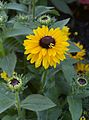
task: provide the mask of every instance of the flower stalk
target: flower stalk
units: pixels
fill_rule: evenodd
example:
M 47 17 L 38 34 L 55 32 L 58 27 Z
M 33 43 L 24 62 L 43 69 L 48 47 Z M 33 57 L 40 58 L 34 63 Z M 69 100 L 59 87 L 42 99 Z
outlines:
M 20 102 L 19 91 L 15 91 L 15 93 L 16 105 L 18 113 L 18 120 L 22 120 L 22 116 L 21 111 Z
M 35 0 L 33 0 L 32 3 L 32 10 L 33 18 L 33 22 L 35 19 Z

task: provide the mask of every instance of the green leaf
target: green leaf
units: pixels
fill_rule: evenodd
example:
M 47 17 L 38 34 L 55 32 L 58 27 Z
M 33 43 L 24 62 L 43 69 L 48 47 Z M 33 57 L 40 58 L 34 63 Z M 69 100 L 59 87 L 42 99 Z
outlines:
M 27 35 L 33 32 L 32 31 L 30 28 L 22 27 L 24 28 L 19 29 L 15 29 L 9 30 L 7 31 L 5 36 L 6 38 L 11 37 L 13 37 L 23 35 Z
M 48 120 L 48 113 L 47 115 L 48 111 L 46 110 L 44 111 L 38 111 L 37 114 L 37 118 L 40 120 Z
M 46 120 L 58 120 L 59 116 L 62 114 L 62 110 L 58 107 L 55 107 L 49 110 L 48 111 L 48 119 Z
M 14 96 L 11 92 L 7 91 L 4 85 L 2 84 L 0 84 L 0 113 L 4 112 L 6 110 L 15 104 L 15 101 Z
M 51 0 L 54 5 L 55 5 L 57 9 L 65 13 L 72 15 L 72 12 L 69 7 L 64 0 Z
M 20 44 L 21 40 L 20 42 L 14 38 L 9 37 L 11 38 L 5 39 L 5 40 L 3 44 L 4 44 L 4 47 L 6 51 L 7 49 L 9 53 L 10 52 L 13 50 L 17 50 L 19 47 L 20 49 L 21 43 Z
M 53 9 L 53 10 L 48 11 L 48 14 L 57 15 L 55 16 L 60 16 L 59 12 L 57 10 Z
M 69 51 L 67 51 L 71 53 L 72 52 L 79 52 L 80 51 L 79 47 L 78 47 L 72 42 L 70 42 Z
M 36 17 L 40 16 L 41 15 L 51 11 L 54 7 L 50 7 L 42 6 L 37 6 L 36 9 L 36 14 L 35 12 Z
M 82 100 L 74 97 L 72 96 L 68 96 L 67 99 L 69 105 L 69 109 L 72 117 L 72 120 L 79 120 L 79 119 L 82 114 Z
M 26 14 L 27 10 L 27 7 L 25 5 L 21 4 L 19 4 L 14 2 L 12 3 L 8 3 L 5 5 L 5 9 L 17 10 L 18 11 L 25 12 Z
M 48 97 L 43 96 L 39 94 L 32 94 L 34 95 L 29 95 L 26 99 L 22 101 L 21 107 L 25 109 L 32 110 L 33 111 L 37 111 L 35 112 L 40 111 L 47 110 L 48 109 L 56 106 L 56 104 L 51 101 Z
M 62 62 L 62 70 L 65 77 L 65 78 L 70 85 L 71 85 L 73 80 L 77 75 L 77 74 L 73 66 L 73 64 L 76 62 L 74 61 L 70 58 L 67 59 Z
M 56 27 L 60 27 L 62 30 L 63 26 L 64 26 L 69 22 L 70 18 L 67 18 L 67 19 L 55 22 L 52 26 L 51 24 L 51 27 L 56 28 Z
M 2 70 L 6 72 L 10 77 L 14 71 L 17 59 L 16 61 L 16 57 L 14 53 L 11 53 L 6 56 L 1 58 L 0 59 L 0 68 L 2 68 Z

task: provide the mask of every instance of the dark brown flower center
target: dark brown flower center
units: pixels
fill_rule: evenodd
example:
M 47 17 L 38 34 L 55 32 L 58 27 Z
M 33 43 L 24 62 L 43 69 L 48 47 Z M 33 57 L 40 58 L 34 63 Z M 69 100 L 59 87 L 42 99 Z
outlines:
M 72 52 L 74 53 L 71 53 L 72 56 L 76 56 L 77 52 Z
M 39 44 L 42 48 L 47 48 L 45 49 L 52 48 L 55 44 L 55 39 L 50 36 L 46 36 L 42 38 L 41 37 Z
M 82 85 L 86 84 L 86 79 L 82 78 L 80 78 L 79 77 L 78 82 Z
M 80 70 L 77 72 L 80 74 L 84 73 L 84 71 Z
M 14 86 L 19 84 L 20 83 L 17 79 L 13 79 L 13 81 L 12 79 L 10 84 Z

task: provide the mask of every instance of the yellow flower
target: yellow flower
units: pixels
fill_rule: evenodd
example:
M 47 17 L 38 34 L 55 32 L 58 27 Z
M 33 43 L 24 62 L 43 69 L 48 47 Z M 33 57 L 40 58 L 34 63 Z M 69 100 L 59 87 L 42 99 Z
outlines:
M 12 78 L 12 77 L 13 76 L 17 74 L 16 72 L 13 72 L 12 76 L 11 77 L 9 77 L 7 73 L 4 71 L 1 73 L 1 78 L 7 81 L 10 81 L 8 80 Z
M 88 72 L 89 72 L 89 64 L 77 63 L 76 66 L 76 71 L 81 74 Z
M 1 78 L 5 79 L 3 80 L 8 80 L 9 77 L 8 76 L 6 72 L 4 70 L 1 74 Z
M 74 44 L 78 47 L 79 47 L 80 51 L 78 52 L 71 53 L 70 56 L 71 57 L 77 60 L 83 60 L 86 53 L 86 51 L 87 50 L 83 49 L 83 44 L 82 46 L 79 42 Z
M 70 35 L 69 31 L 68 33 L 69 29 L 67 26 L 64 26 L 62 29 L 62 33 L 63 31 L 65 35 Z
M 38 27 L 38 28 L 33 30 L 33 32 L 35 34 L 32 34 L 25 37 L 28 39 L 24 40 L 25 51 L 24 54 L 25 54 L 29 55 L 27 56 L 27 60 L 30 60 L 31 63 L 35 63 L 35 66 L 36 68 L 42 65 L 46 70 L 49 66 L 54 66 L 55 69 L 57 62 L 59 65 L 61 60 L 62 61 L 66 58 L 65 56 L 66 52 L 70 49 L 66 48 L 70 45 L 69 44 L 67 40 L 69 39 L 68 34 L 69 36 L 68 30 L 66 31 L 66 35 L 63 28 L 62 30 L 59 28 L 53 29 L 55 28 L 48 29 L 48 27 L 46 26 L 41 26 L 43 27 Z

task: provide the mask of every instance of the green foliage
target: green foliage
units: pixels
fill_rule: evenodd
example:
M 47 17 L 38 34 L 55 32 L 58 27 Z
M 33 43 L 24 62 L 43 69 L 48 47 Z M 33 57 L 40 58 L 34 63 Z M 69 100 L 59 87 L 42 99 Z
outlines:
M 70 18 L 60 21 L 58 21 L 51 26 L 51 27 L 55 28 L 58 27 L 63 28 L 63 26 L 64 26 L 69 22 Z
M 0 120 L 79 120 L 85 107 L 88 111 L 89 93 L 89 82 L 86 86 L 82 87 L 79 86 L 76 81 L 79 76 L 85 77 L 89 81 L 89 75 L 77 73 L 75 65 L 76 63 L 81 61 L 71 58 L 69 54 L 78 52 L 82 51 L 72 42 L 74 41 L 69 38 L 68 42 L 70 45 L 67 52 L 65 60 L 61 61 L 61 63 L 56 65 L 56 69 L 51 66 L 46 70 L 41 66 L 39 68 L 35 68 L 35 65 L 26 60 L 27 55 L 24 55 L 24 50 L 23 43 L 26 38 L 26 35 L 34 34 L 33 31 L 39 27 L 42 27 L 42 24 L 38 21 L 39 17 L 45 16 L 49 16 L 51 20 L 50 24 L 46 25 L 50 28 L 55 28 L 60 27 L 60 29 L 69 24 L 70 18 L 60 20 L 60 15 L 64 13 L 73 16 L 73 14 L 69 6 L 72 3 L 78 0 L 8 0 L 5 2 L 0 2 Z M 19 82 L 21 82 L 21 89 L 14 89 L 16 84 L 18 86 Z M 9 88 L 8 84 L 13 86 L 13 91 Z M 40 33 L 34 33 L 40 38 Z M 87 63 L 85 58 L 82 62 Z M 54 58 L 53 61 L 57 61 L 55 60 L 59 58 Z M 7 74 L 3 74 L 3 70 Z M 71 21 L 73 18 L 71 16 Z M 87 102 L 86 103 L 86 98 L 87 97 Z M 7 79 L 3 78 L 6 77 Z
M 35 95 L 31 95 L 26 98 L 26 99 L 22 101 L 21 106 L 23 108 L 34 111 L 42 111 L 56 106 L 55 103 L 54 103 L 48 98 L 44 96 L 37 94 L 33 94 Z
M 82 100 L 77 98 L 73 96 L 68 96 L 67 98 L 69 106 L 69 109 L 72 116 L 72 120 L 79 120 L 80 117 L 82 113 Z
M 72 52 L 79 52 L 81 50 L 72 42 L 70 42 L 69 50 L 70 54 Z
M 56 8 L 65 13 L 72 15 L 72 12 L 66 3 L 66 1 L 64 0 L 52 0 L 52 2 L 56 7 Z
M 37 6 L 36 9 L 36 14 L 35 12 L 36 17 L 43 15 L 41 14 L 46 14 L 46 13 L 51 11 L 54 7 L 50 7 L 42 6 Z
M 16 116 L 9 116 L 7 115 L 3 117 L 2 120 L 16 120 Z
M 0 84 L 0 113 L 4 112 L 6 110 L 12 106 L 15 105 L 15 101 L 14 96 L 11 92 L 7 91 L 7 90 L 3 84 Z
M 9 54 L 4 57 L 0 58 L 0 69 L 1 67 L 3 71 L 6 71 L 6 74 L 7 72 L 10 77 L 14 71 L 16 63 L 16 57 L 14 53 L 11 53 Z
M 28 28 L 24 29 L 26 28 L 24 27 L 20 29 L 16 29 L 8 30 L 6 34 L 6 38 L 11 37 L 13 37 L 23 35 L 29 35 L 27 34 L 32 33 L 32 30 Z
M 6 4 L 5 9 L 16 10 L 18 11 L 27 13 L 27 7 L 25 5 L 16 3 L 12 2 L 14 3 L 10 3 Z
M 73 66 L 73 64 L 76 62 L 71 60 L 73 59 L 69 58 L 65 60 L 62 62 L 62 68 L 65 78 L 70 85 L 72 85 L 73 79 L 76 78 L 77 74 L 76 76 L 76 72 Z M 71 77 L 70 78 L 70 76 L 71 76 Z

